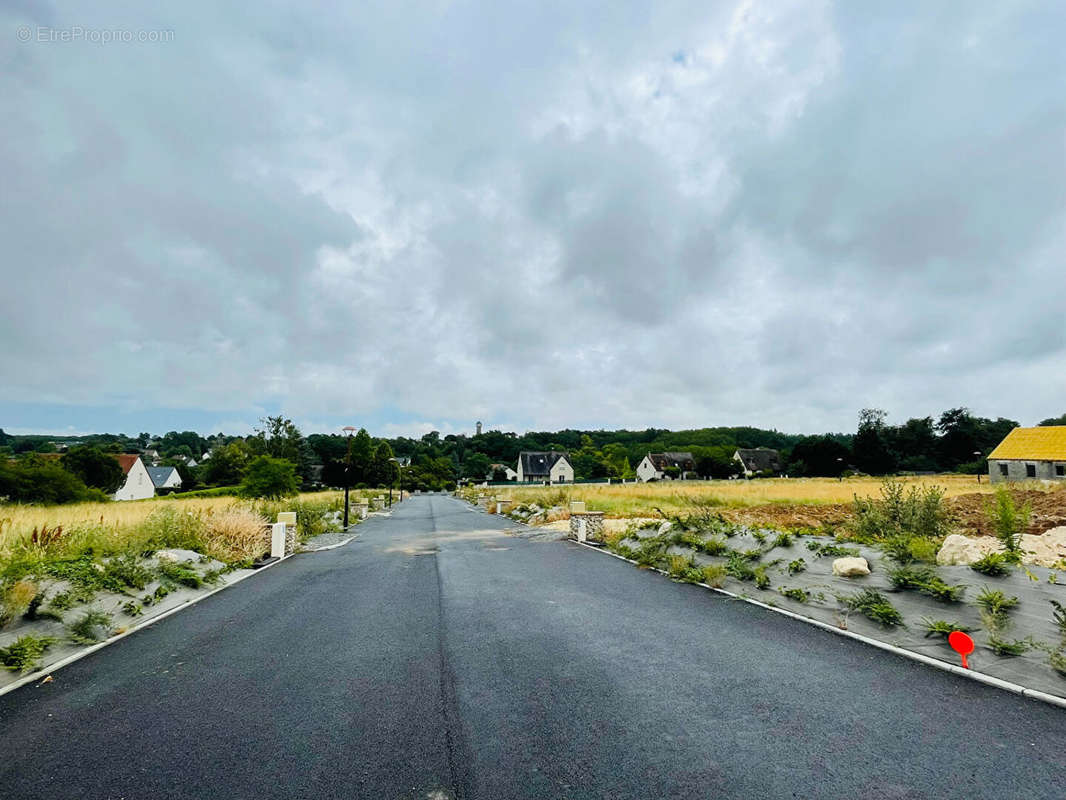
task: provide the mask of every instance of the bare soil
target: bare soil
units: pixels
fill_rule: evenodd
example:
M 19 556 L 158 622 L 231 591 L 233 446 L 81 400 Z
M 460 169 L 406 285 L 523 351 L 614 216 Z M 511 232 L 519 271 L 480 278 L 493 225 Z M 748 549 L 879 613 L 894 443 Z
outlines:
M 774 504 L 746 507 L 721 509 L 722 515 L 731 521 L 779 529 L 798 528 L 819 528 L 825 525 L 838 527 L 854 517 L 854 506 L 850 503 L 819 505 L 793 504 Z M 1037 535 L 1059 526 L 1066 525 L 1066 491 L 1013 490 L 1013 494 L 1016 504 L 1029 504 L 1032 512 L 1027 533 Z M 973 493 L 945 499 L 955 532 L 970 536 L 993 535 L 986 510 L 991 498 L 989 494 Z

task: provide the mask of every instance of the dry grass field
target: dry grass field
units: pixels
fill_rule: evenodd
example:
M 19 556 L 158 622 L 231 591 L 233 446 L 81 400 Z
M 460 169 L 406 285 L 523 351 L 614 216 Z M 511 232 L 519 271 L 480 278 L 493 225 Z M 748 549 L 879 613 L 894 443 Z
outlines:
M 771 479 L 633 483 L 621 485 L 578 485 L 557 487 L 516 487 L 512 489 L 496 489 L 496 493 L 520 502 L 530 502 L 547 496 L 585 501 L 589 510 L 601 510 L 612 516 L 643 516 L 657 507 L 668 513 L 687 512 L 698 506 L 745 507 L 775 504 L 794 505 L 828 505 L 850 503 L 855 496 L 879 495 L 882 479 L 870 477 L 852 477 L 841 481 L 829 478 Z M 943 488 L 947 497 L 978 492 L 991 494 L 992 488 L 984 477 L 979 485 L 975 476 L 943 474 L 932 476 L 901 477 L 899 481 L 909 486 L 935 485 Z
M 536 503 L 542 506 L 566 505 L 572 500 L 584 501 L 589 510 L 604 511 L 609 518 L 658 517 L 657 509 L 668 515 L 690 513 L 698 509 L 714 508 L 731 521 L 763 525 L 781 529 L 842 524 L 852 515 L 854 497 L 879 497 L 883 480 L 871 477 L 851 477 L 841 481 L 829 478 L 670 482 L 643 484 L 494 488 L 489 491 L 518 503 Z M 976 476 L 953 474 L 902 477 L 894 479 L 909 487 L 937 486 L 943 490 L 949 508 L 962 530 L 983 534 L 984 506 L 993 489 L 985 476 L 979 484 Z M 1039 533 L 1066 521 L 1066 486 L 1049 488 L 1038 482 L 1013 485 L 1020 500 L 1033 506 L 1032 533 Z

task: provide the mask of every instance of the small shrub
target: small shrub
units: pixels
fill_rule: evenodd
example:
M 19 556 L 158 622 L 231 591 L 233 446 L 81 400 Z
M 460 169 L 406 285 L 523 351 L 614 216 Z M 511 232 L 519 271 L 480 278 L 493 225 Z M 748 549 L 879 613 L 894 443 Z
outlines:
M 1053 608 L 1053 620 L 1064 638 L 1066 638 L 1066 606 L 1054 600 L 1049 601 Z
M 971 629 L 962 625 L 957 622 L 951 622 L 923 617 L 920 624 L 926 629 L 925 637 L 940 636 L 945 639 L 954 631 L 969 632 Z
M 991 552 L 969 565 L 973 570 L 988 576 L 1001 576 L 1010 573 L 1009 561 L 1006 555 L 996 552 Z
M 782 532 L 777 535 L 771 546 L 772 548 L 783 547 L 790 547 L 793 543 L 793 535 L 786 532 Z
M 159 573 L 161 577 L 168 581 L 191 588 L 198 589 L 203 585 L 203 580 L 200 574 L 195 570 L 185 564 L 169 562 L 165 562 L 159 565 Z
M 699 582 L 702 578 L 702 574 L 691 557 L 677 554 L 670 554 L 667 560 L 669 566 L 667 570 L 671 577 L 682 582 L 695 583 Z
M 723 565 L 707 565 L 701 569 L 703 582 L 714 588 L 722 588 L 728 573 L 727 568 Z
M 800 588 L 783 588 L 778 591 L 786 597 L 800 603 L 807 603 L 810 599 L 810 593 L 807 591 Z
M 7 647 L 0 648 L 0 663 L 4 668 L 12 671 L 27 672 L 38 666 L 46 649 L 57 641 L 53 637 L 39 636 L 28 634 L 20 637 Z
M 763 564 L 753 569 L 753 579 L 757 588 L 764 590 L 769 589 L 771 585 L 771 581 L 766 572 L 768 565 Z
M 1015 657 L 1021 655 L 1028 650 L 1030 645 L 1029 641 L 1025 639 L 1012 641 L 1005 640 L 996 635 L 990 635 L 988 641 L 988 645 L 997 655 L 1011 657 Z
M 139 616 L 144 612 L 141 604 L 133 600 L 129 600 L 122 607 L 123 612 L 130 616 L 135 617 Z
M 93 644 L 108 636 L 110 631 L 111 619 L 110 615 L 96 610 L 89 610 L 81 618 L 66 627 L 72 641 L 79 644 Z
M 982 591 L 977 597 L 975 603 L 992 616 L 999 618 L 1005 617 L 1007 612 L 1018 604 L 1018 597 L 1007 597 L 1002 591 L 996 590 L 992 590 L 986 587 Z
M 838 600 L 850 610 L 859 612 L 872 620 L 888 627 L 893 627 L 902 624 L 902 616 L 896 608 L 878 591 L 871 589 L 865 589 L 854 595 L 838 597 Z
M 910 589 L 943 602 L 960 602 L 966 590 L 966 585 L 950 585 L 945 582 L 931 569 L 918 569 L 911 567 L 899 567 L 889 571 L 888 576 L 894 587 L 900 590 Z
M 881 548 L 888 556 L 901 565 L 908 565 L 917 562 L 935 562 L 937 547 L 936 541 L 908 534 L 901 534 L 887 539 L 881 543 Z
M 1048 665 L 1054 670 L 1062 676 L 1066 678 L 1066 655 L 1061 650 L 1054 650 L 1049 652 L 1048 661 Z
M 656 567 L 663 559 L 665 555 L 666 545 L 664 541 L 656 537 L 651 537 L 641 541 L 640 545 L 635 554 L 635 559 L 638 565 L 645 568 Z
M 131 555 L 124 555 L 109 560 L 104 567 L 104 581 L 112 585 L 116 584 L 128 588 L 142 590 L 153 578 L 151 571 Z
M 856 557 L 861 554 L 857 549 L 844 547 L 834 544 L 811 541 L 807 543 L 807 547 L 816 557 L 831 557 L 835 558 L 846 557 Z
M 748 561 L 756 561 L 760 560 L 763 554 L 761 550 L 757 548 L 740 552 L 739 557 Z
M 792 561 L 787 565 L 787 570 L 789 575 L 794 575 L 805 571 L 807 567 L 805 560 L 803 558 L 799 558 Z
M 755 572 L 744 557 L 739 553 L 735 552 L 731 552 L 728 557 L 727 563 L 725 566 L 726 572 L 731 576 L 741 581 L 753 581 L 755 578 Z
M 996 491 L 994 499 L 986 508 L 987 513 L 995 534 L 1003 545 L 1005 558 L 1011 563 L 1020 563 L 1023 555 L 1020 542 L 1022 534 L 1028 526 L 1031 509 L 1028 504 L 1017 507 L 1010 492 L 1006 487 L 1000 486 Z

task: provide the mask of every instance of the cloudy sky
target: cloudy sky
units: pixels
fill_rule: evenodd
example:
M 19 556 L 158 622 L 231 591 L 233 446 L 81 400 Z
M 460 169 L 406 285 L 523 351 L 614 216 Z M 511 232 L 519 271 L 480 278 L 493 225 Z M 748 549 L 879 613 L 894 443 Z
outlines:
M 854 3 L 784 2 L 488 2 L 231 4 L 0 0 L 0 426 L 9 431 L 247 431 L 263 414 L 285 413 L 309 432 L 355 423 L 379 434 L 468 431 L 476 420 L 507 429 L 690 427 L 747 424 L 799 432 L 854 429 L 858 408 L 882 407 L 892 423 L 962 405 L 1029 424 L 1066 410 L 1066 4 L 1051 2 Z

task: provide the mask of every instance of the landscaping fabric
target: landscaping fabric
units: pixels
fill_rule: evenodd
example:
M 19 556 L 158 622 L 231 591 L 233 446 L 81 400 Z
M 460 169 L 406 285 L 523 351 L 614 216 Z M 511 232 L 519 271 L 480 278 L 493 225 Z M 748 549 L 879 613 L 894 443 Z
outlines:
M 915 567 L 932 569 L 948 584 L 966 586 L 961 602 L 942 602 L 912 590 L 895 590 L 887 573 L 897 565 L 876 548 L 819 536 L 795 536 L 791 545 L 769 548 L 778 532 L 767 531 L 762 557 L 750 566 L 769 565 L 770 588 L 758 589 L 753 582 L 727 577 L 722 587 L 731 592 L 959 666 L 961 660 L 941 635 L 926 636 L 923 618 L 957 623 L 967 629 L 977 648 L 967 659 L 972 670 L 1043 692 L 1066 697 L 1066 679 L 1048 664 L 1048 652 L 1030 645 L 1020 656 L 998 656 L 988 645 L 989 636 L 975 600 L 984 587 L 1001 591 L 1008 597 L 1018 597 L 1018 604 L 1006 613 L 1006 623 L 999 635 L 1002 641 L 1028 640 L 1057 649 L 1063 637 L 1053 617 L 1052 599 L 1066 605 L 1066 570 L 1061 574 L 1062 584 L 1051 582 L 1060 578 L 1055 569 L 1013 566 L 1007 576 L 989 577 L 966 566 L 934 566 L 921 564 Z M 891 628 L 868 619 L 858 611 L 849 611 L 836 597 L 852 595 L 865 589 L 878 590 L 902 614 L 903 624 Z M 856 550 L 870 564 L 871 575 L 847 578 L 832 575 L 833 556 L 820 556 L 808 548 L 808 543 L 835 545 Z M 672 546 L 665 552 L 693 557 L 697 565 L 726 564 L 727 558 L 709 556 L 683 546 Z M 724 540 L 731 550 L 742 552 L 760 548 L 759 542 L 749 534 L 737 534 Z M 654 528 L 637 532 L 621 543 L 637 549 L 642 541 L 657 534 Z M 811 594 L 811 601 L 804 603 L 785 597 L 780 590 L 787 588 L 803 589 Z M 787 564 L 802 557 L 807 569 L 789 576 Z

